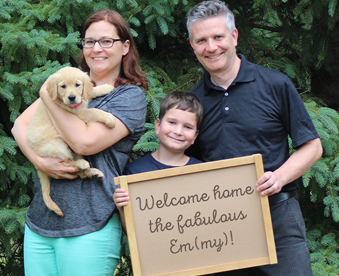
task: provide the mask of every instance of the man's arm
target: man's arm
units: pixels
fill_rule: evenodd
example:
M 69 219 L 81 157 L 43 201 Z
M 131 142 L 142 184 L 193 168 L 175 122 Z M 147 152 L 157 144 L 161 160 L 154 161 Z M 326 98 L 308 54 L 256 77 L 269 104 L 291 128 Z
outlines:
M 258 180 L 256 185 L 258 192 L 260 192 L 262 196 L 269 196 L 280 192 L 283 186 L 293 181 L 303 175 L 306 171 L 312 167 L 315 162 L 319 160 L 322 155 L 323 150 L 320 139 L 318 138 L 309 141 L 303 144 L 299 149 L 295 151 L 283 165 L 273 172 L 269 171 L 264 173 L 262 177 Z

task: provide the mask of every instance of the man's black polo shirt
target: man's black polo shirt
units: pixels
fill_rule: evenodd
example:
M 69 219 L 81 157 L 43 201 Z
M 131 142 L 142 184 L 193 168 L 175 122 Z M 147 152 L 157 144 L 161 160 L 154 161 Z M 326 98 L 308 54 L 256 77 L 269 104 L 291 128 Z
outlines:
M 203 104 L 205 113 L 196 142 L 186 153 L 204 161 L 211 161 L 239 157 L 259 153 L 263 155 L 264 171 L 273 171 L 280 167 L 289 157 L 288 134 L 291 138 L 293 148 L 298 148 L 307 141 L 318 138 L 318 134 L 298 93 L 289 78 L 284 74 L 253 64 L 246 60 L 244 56 L 240 55 L 241 61 L 240 70 L 236 78 L 227 90 L 215 85 L 211 81 L 209 73 L 205 72 L 204 79 L 189 91 L 199 97 Z M 284 186 L 282 190 L 289 190 L 297 188 L 296 182 Z

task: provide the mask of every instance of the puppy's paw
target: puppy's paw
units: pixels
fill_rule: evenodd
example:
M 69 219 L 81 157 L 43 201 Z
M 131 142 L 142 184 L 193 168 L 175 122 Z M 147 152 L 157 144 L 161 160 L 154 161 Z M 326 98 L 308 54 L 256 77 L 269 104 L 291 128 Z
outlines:
M 114 86 L 106 84 L 102 84 L 104 85 L 97 86 L 93 88 L 93 93 L 92 97 L 94 98 L 100 96 L 106 95 L 113 91 L 114 90 Z
M 105 117 L 105 122 L 104 122 L 106 126 L 110 128 L 114 128 L 115 126 L 115 117 L 111 114 L 107 114 L 106 119 Z
M 97 86 L 101 89 L 103 90 L 101 91 L 106 91 L 107 93 L 107 94 L 114 90 L 114 86 L 108 84 L 104 84 L 99 86 Z
M 104 174 L 99 170 L 94 168 L 88 168 L 88 169 L 81 171 L 80 170 L 77 174 L 83 179 L 88 178 L 93 178 L 102 179 L 104 178 Z
M 89 167 L 90 169 L 90 167 L 89 163 L 85 160 L 83 159 L 81 159 L 74 162 L 74 167 L 80 170 L 87 170 Z
M 99 170 L 94 168 L 91 168 L 90 170 L 90 174 L 91 176 L 89 177 L 93 177 L 98 179 L 102 179 L 104 178 L 104 174 Z

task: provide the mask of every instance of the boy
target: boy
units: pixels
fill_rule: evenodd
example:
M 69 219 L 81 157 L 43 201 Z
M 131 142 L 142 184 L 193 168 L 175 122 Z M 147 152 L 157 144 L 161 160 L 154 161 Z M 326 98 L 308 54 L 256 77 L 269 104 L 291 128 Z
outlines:
M 155 123 L 155 128 L 156 134 L 159 138 L 159 148 L 154 152 L 136 160 L 127 165 L 125 169 L 125 174 L 133 174 L 176 167 L 201 163 L 201 161 L 184 154 L 185 150 L 193 144 L 198 134 L 198 130 L 202 120 L 203 114 L 203 108 L 200 102 L 196 96 L 190 93 L 174 92 L 165 97 L 161 102 L 159 116 Z M 128 195 L 122 188 L 117 188 L 113 196 L 114 201 L 119 211 L 123 229 L 126 233 L 125 220 L 123 210 L 123 206 L 127 206 L 129 198 Z

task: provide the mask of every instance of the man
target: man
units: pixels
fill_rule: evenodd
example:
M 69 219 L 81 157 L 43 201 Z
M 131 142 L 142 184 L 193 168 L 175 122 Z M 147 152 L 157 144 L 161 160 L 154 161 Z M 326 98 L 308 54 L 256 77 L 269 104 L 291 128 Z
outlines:
M 188 15 L 187 26 L 191 45 L 199 61 L 205 69 L 204 79 L 189 91 L 198 96 L 203 103 L 205 114 L 196 143 L 189 149 L 187 154 L 197 157 L 204 161 L 211 161 L 244 156 L 258 153 L 262 153 L 265 173 L 257 182 L 257 190 L 264 196 L 268 195 L 269 199 L 277 252 L 278 264 L 265 266 L 230 272 L 224 272 L 225 275 L 259 275 L 290 276 L 313 275 L 311 268 L 309 252 L 306 244 L 305 227 L 298 202 L 294 196 L 297 185 L 295 180 L 308 170 L 322 155 L 322 146 L 318 135 L 304 105 L 290 79 L 283 74 L 248 62 L 245 57 L 236 53 L 238 32 L 235 26 L 234 15 L 222 1 L 204 1 L 192 8 Z M 297 150 L 289 157 L 288 134 L 291 138 L 293 147 Z

